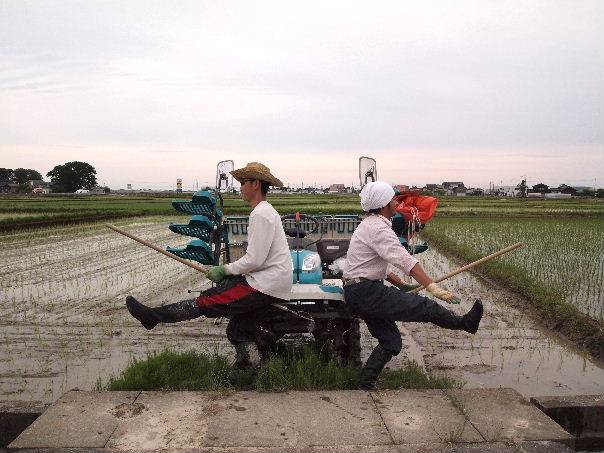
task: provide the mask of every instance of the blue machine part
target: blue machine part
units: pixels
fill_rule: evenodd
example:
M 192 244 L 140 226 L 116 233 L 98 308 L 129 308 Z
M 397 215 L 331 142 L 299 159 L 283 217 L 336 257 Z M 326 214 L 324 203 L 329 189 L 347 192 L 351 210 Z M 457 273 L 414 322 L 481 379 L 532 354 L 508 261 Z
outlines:
M 333 285 L 320 285 L 320 289 L 325 292 L 331 293 L 342 294 L 344 292 L 342 287 Z
M 188 224 L 170 224 L 169 229 L 174 232 L 180 234 L 198 238 L 206 242 L 210 242 L 210 237 L 216 226 L 216 222 L 203 215 L 194 215 Z
M 322 269 L 320 257 L 318 253 L 307 250 L 292 250 L 291 255 L 293 270 L 293 283 L 312 284 L 322 284 Z
M 212 253 L 211 246 L 205 242 L 197 239 L 188 243 L 186 247 L 182 248 L 167 247 L 167 251 L 182 258 L 192 260 L 206 265 L 210 265 L 214 264 L 214 261 Z

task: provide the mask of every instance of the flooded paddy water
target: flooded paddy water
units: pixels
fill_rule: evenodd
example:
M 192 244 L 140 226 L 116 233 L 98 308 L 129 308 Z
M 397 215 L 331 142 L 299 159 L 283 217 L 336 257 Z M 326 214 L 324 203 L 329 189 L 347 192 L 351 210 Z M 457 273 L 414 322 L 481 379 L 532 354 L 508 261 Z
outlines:
M 144 358 L 147 354 L 170 347 L 177 350 L 194 349 L 233 355 L 224 333 L 226 324 L 203 318 L 176 324 L 161 325 L 148 332 L 125 311 L 124 300 L 128 293 L 153 306 L 193 297 L 186 290 L 209 287 L 209 282 L 196 272 L 100 225 L 75 228 L 60 228 L 32 234 L 19 233 L 3 236 L 0 247 L 0 400 L 32 400 L 52 402 L 70 388 L 92 389 L 99 378 L 104 381 L 124 369 L 132 358 Z M 527 396 L 604 393 L 604 366 L 587 358 L 554 334 L 540 327 L 522 308 L 528 303 L 502 287 L 468 273 L 449 280 L 446 286 L 462 296 L 463 304 L 453 309 L 464 313 L 477 296 L 485 302 L 485 317 L 477 336 L 440 329 L 431 325 L 412 323 L 400 325 L 405 337 L 406 349 L 390 365 L 395 368 L 409 360 L 416 360 L 432 372 L 442 372 L 467 382 L 466 387 L 513 387 Z M 168 231 L 169 218 L 146 218 L 120 223 L 129 231 L 162 247 L 183 245 L 189 240 Z M 429 250 L 418 257 L 430 275 L 439 276 L 457 266 L 439 252 Z M 363 350 L 365 357 L 370 351 L 374 341 L 363 328 Z

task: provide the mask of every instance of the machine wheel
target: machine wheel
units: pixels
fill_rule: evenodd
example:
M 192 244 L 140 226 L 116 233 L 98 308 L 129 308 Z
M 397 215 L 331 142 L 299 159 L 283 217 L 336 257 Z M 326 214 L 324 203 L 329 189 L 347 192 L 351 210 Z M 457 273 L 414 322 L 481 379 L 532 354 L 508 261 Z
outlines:
M 319 347 L 327 353 L 337 358 L 341 363 L 356 366 L 361 366 L 360 353 L 361 353 L 360 338 L 360 326 L 358 318 L 350 319 L 333 319 L 321 322 L 317 322 L 313 335 Z

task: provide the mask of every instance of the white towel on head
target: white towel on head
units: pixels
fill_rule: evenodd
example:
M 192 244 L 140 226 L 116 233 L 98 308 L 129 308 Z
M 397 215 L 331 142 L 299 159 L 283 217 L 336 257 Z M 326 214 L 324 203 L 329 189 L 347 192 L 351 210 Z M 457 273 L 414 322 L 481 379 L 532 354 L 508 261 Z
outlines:
M 367 185 L 365 185 L 360 194 L 362 209 L 367 212 L 372 209 L 380 209 L 389 203 L 395 195 L 394 190 L 390 184 L 380 181 L 373 182 L 369 182 Z

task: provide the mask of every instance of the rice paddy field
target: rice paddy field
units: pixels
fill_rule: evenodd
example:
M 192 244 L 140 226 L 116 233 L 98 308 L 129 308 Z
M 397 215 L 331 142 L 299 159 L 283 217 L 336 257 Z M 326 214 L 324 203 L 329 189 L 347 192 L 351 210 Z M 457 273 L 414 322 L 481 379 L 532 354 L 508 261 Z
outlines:
M 439 242 L 441 248 L 452 250 L 464 256 L 473 258 L 487 255 L 517 242 L 524 242 L 523 247 L 498 259 L 495 266 L 502 270 L 508 269 L 510 279 L 517 275 L 513 271 L 518 271 L 534 286 L 541 285 L 595 319 L 604 320 L 604 217 L 584 218 L 564 217 L 524 218 L 468 218 L 442 217 L 429 224 L 425 236 Z
M 208 281 L 195 272 L 102 227 L 105 218 L 160 246 L 181 246 L 190 239 L 169 232 L 168 223 L 185 221 L 170 205 L 171 197 L 129 196 L 88 196 L 84 197 L 0 197 L 0 392 L 0 398 L 52 401 L 68 388 L 92 388 L 97 379 L 119 374 L 133 357 L 138 359 L 166 349 L 232 353 L 224 334 L 224 326 L 205 319 L 163 326 L 148 332 L 127 315 L 123 301 L 129 293 L 154 306 L 193 296 L 188 291 L 209 287 Z M 462 296 L 463 304 L 454 308 L 462 313 L 476 296 L 483 298 L 489 318 L 481 325 L 482 333 L 474 337 L 414 323 L 402 325 L 410 349 L 401 355 L 401 364 L 407 355 L 433 372 L 442 370 L 473 385 L 519 387 L 527 396 L 543 392 L 602 393 L 604 366 L 585 357 L 582 350 L 569 349 L 554 339 L 558 324 L 541 323 L 525 313 L 529 304 L 556 301 L 571 309 L 566 315 L 576 318 L 572 309 L 594 321 L 587 327 L 598 334 L 596 342 L 604 338 L 603 322 L 604 240 L 604 203 L 598 199 L 534 200 L 484 198 L 442 198 L 436 217 L 421 234 L 432 248 L 419 259 L 431 275 L 440 276 L 457 266 L 521 240 L 526 245 L 485 267 L 499 283 L 486 283 L 477 276 L 465 273 L 444 285 Z M 360 213 L 358 195 L 273 195 L 269 201 L 282 213 Z M 225 214 L 247 214 L 249 210 L 244 201 L 236 197 L 225 198 Z M 542 308 L 544 314 L 554 305 L 545 304 Z M 366 354 L 374 344 L 368 343 L 363 347 Z

